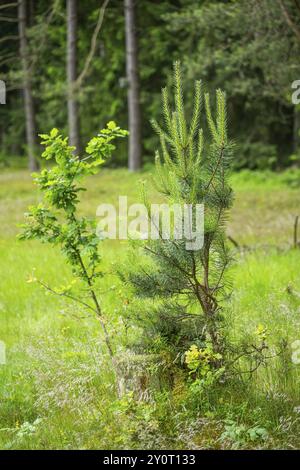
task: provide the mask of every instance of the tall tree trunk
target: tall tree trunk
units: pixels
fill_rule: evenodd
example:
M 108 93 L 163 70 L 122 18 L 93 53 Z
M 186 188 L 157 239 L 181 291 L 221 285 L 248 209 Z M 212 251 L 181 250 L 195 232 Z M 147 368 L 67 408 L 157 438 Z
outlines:
M 77 75 L 77 0 L 67 0 L 67 72 L 68 116 L 69 139 L 70 145 L 76 147 L 77 154 L 80 154 L 80 135 L 79 126 L 78 103 L 76 95 L 75 86 Z
M 35 121 L 34 102 L 32 94 L 32 89 L 29 66 L 28 59 L 28 47 L 26 33 L 26 23 L 27 19 L 26 8 L 26 0 L 19 0 L 18 7 L 18 21 L 20 44 L 20 54 L 22 66 L 23 78 L 23 88 L 25 112 L 26 128 L 26 134 L 29 162 L 29 169 L 32 171 L 36 171 L 39 166 L 35 156 L 36 148 L 36 128 Z
M 138 53 L 136 27 L 135 0 L 125 0 L 125 13 L 126 35 L 126 65 L 128 88 L 128 116 L 130 136 L 129 137 L 129 155 L 128 166 L 130 171 L 137 171 L 141 166 L 141 115 L 139 99 L 139 84 L 138 61 Z
M 293 128 L 293 151 L 295 154 L 299 151 L 300 143 L 300 134 L 299 136 L 300 130 L 300 108 L 299 110 L 300 105 L 294 105 L 294 109 Z

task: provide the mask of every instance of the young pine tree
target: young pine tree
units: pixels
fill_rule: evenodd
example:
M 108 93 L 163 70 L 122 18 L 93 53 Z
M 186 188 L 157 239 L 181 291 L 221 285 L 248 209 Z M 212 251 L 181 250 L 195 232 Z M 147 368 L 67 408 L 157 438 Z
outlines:
M 184 105 L 180 65 L 175 62 L 174 71 L 174 102 L 175 110 L 171 110 L 167 89 L 163 89 L 162 96 L 164 122 L 162 126 L 153 120 L 153 126 L 160 138 L 160 150 L 156 155 L 156 167 L 155 184 L 160 193 L 172 204 L 204 204 L 204 245 L 196 251 L 186 250 L 186 240 L 165 240 L 160 232 L 159 240 L 148 240 L 143 248 L 148 258 L 147 264 L 138 264 L 124 276 L 133 288 L 137 296 L 156 300 L 155 305 L 147 315 L 150 320 L 152 331 L 160 334 L 176 352 L 196 342 L 204 347 L 209 343 L 219 358 L 223 348 L 220 308 L 220 302 L 226 286 L 224 276 L 230 260 L 230 254 L 226 245 L 225 226 L 227 212 L 231 205 L 233 195 L 228 180 L 231 164 L 233 144 L 227 138 L 226 100 L 224 91 L 217 90 L 216 97 L 215 113 L 212 112 L 209 94 L 204 94 L 204 103 L 206 120 L 204 124 L 205 134 L 201 125 L 202 103 L 202 89 L 200 80 L 196 82 L 193 112 L 189 120 Z

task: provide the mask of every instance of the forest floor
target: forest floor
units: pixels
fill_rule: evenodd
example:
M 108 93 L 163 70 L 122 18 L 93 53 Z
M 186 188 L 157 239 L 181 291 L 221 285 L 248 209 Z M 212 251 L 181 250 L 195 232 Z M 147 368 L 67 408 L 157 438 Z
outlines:
M 0 366 L 0 449 L 28 449 L 83 448 L 87 449 L 150 448 L 300 448 L 300 366 L 292 362 L 290 355 L 270 362 L 253 376 L 251 387 L 221 390 L 211 407 L 188 414 L 178 398 L 163 394 L 155 405 L 134 403 L 131 396 L 116 401 L 112 388 L 113 379 L 105 355 L 101 354 L 102 346 L 97 323 L 92 317 L 83 318 L 77 307 L 70 309 L 61 298 L 50 295 L 29 280 L 32 275 L 55 287 L 72 281 L 71 273 L 58 250 L 36 242 L 20 242 L 15 239 L 26 208 L 39 199 L 29 174 L 25 170 L 4 171 L 0 175 L 0 339 L 6 343 L 7 364 Z M 284 339 L 288 342 L 290 354 L 293 342 L 300 339 L 300 249 L 293 249 L 293 226 L 296 214 L 300 214 L 299 174 L 291 172 L 280 174 L 243 172 L 234 174 L 232 182 L 236 195 L 228 226 L 228 233 L 240 246 L 231 273 L 233 292 L 227 308 L 232 338 L 241 338 L 252 334 L 260 323 L 267 329 L 268 340 L 271 348 Z M 98 205 L 104 202 L 117 204 L 119 195 L 127 195 L 129 203 L 139 201 L 139 180 L 150 180 L 150 173 L 131 174 L 121 169 L 113 170 L 105 169 L 101 174 L 88 180 L 88 191 L 84 194 L 80 210 L 94 217 Z M 109 315 L 110 332 L 121 346 L 124 339 L 118 336 L 126 294 L 115 273 L 115 266 L 125 260 L 129 248 L 127 242 L 107 241 L 102 242 L 103 264 L 111 272 L 104 282 L 104 291 L 114 283 L 115 289 L 105 294 L 102 307 Z M 157 201 L 155 191 L 150 190 L 151 199 Z

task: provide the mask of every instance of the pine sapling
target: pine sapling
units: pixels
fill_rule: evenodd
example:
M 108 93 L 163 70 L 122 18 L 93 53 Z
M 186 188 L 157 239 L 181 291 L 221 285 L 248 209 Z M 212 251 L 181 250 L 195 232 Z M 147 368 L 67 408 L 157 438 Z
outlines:
M 160 322 L 159 328 L 176 352 L 181 343 L 179 338 L 187 340 L 188 344 L 196 342 L 204 347 L 208 343 L 212 344 L 213 352 L 221 355 L 223 348 L 220 319 L 221 300 L 226 288 L 225 274 L 231 258 L 226 242 L 225 229 L 226 215 L 232 203 L 233 194 L 228 181 L 231 165 L 233 145 L 228 139 L 227 132 L 226 97 L 224 92 L 217 90 L 214 114 L 211 107 L 209 94 L 204 94 L 204 102 L 206 121 L 201 127 L 202 101 L 202 86 L 200 80 L 195 83 L 194 103 L 192 117 L 188 119 L 184 103 L 180 64 L 175 62 L 174 71 L 174 107 L 172 111 L 167 89 L 162 90 L 162 101 L 164 124 L 153 121 L 153 126 L 160 138 L 160 150 L 156 154 L 156 171 L 154 182 L 158 190 L 170 204 L 190 204 L 194 208 L 198 204 L 204 204 L 204 223 L 203 246 L 197 250 L 187 250 L 185 241 L 172 237 L 167 241 L 161 232 L 158 240 L 150 240 L 146 242 L 143 249 L 151 260 L 146 266 L 139 263 L 124 276 L 139 297 L 157 299 L 156 316 Z M 147 317 L 153 316 L 154 307 Z M 167 323 L 172 334 L 167 331 Z M 199 328 L 195 329 L 197 319 Z M 186 324 L 191 325 L 188 332 Z M 186 349 L 186 342 L 182 347 Z M 193 224 L 195 219 L 193 212 Z

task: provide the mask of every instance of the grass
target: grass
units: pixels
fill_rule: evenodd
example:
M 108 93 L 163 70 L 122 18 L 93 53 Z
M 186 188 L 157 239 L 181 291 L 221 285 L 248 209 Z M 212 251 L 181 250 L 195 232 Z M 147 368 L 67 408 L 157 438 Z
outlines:
M 236 252 L 236 262 L 231 271 L 234 292 L 224 306 L 233 342 L 252 336 L 259 323 L 266 327 L 270 348 L 276 347 L 283 338 L 289 344 L 285 357 L 275 359 L 255 373 L 250 384 L 218 390 L 210 399 L 210 406 L 202 404 L 196 413 L 181 406 L 185 392 L 179 385 L 172 395 L 161 392 L 153 404 L 137 403 L 129 396 L 117 401 L 112 386 L 113 379 L 97 322 L 91 317 L 81 318 L 82 312 L 74 305 L 67 305 L 59 298 L 48 295 L 35 284 L 26 282 L 34 267 L 36 276 L 56 287 L 72 278 L 59 251 L 36 242 L 21 243 L 15 239 L 26 207 L 38 200 L 31 178 L 25 170 L 4 170 L 0 176 L 0 339 L 6 343 L 8 364 L 0 366 L 0 448 L 9 449 L 101 448 L 105 449 L 130 448 L 300 448 L 299 427 L 300 398 L 299 393 L 300 367 L 291 362 L 291 344 L 300 337 L 300 250 L 291 249 L 294 217 L 299 211 L 300 192 L 296 185 L 298 173 L 279 174 L 242 172 L 233 176 L 236 197 L 227 232 L 240 244 L 251 248 Z M 139 180 L 150 180 L 149 172 L 135 175 L 121 169 L 107 170 L 99 176 L 90 178 L 81 205 L 82 212 L 93 215 L 100 202 L 117 202 L 118 195 L 128 195 L 129 204 L 139 199 Z M 126 293 L 115 274 L 114 264 L 125 258 L 128 248 L 125 242 L 103 241 L 102 248 L 104 268 L 110 272 L 103 284 L 105 310 L 110 319 L 109 328 L 117 344 L 124 344 L 122 313 L 126 307 Z M 152 190 L 151 199 L 158 199 Z

